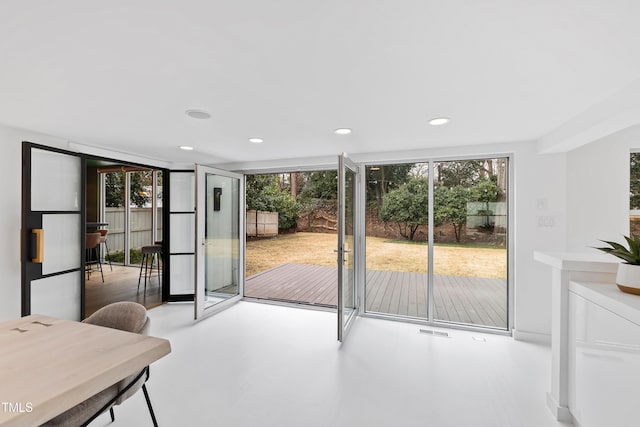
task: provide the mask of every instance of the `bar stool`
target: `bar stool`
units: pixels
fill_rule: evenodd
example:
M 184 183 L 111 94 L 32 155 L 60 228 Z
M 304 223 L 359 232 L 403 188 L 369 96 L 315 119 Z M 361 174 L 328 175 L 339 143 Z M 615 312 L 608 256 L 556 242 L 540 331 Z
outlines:
M 87 274 L 87 280 L 89 280 L 92 271 L 100 271 L 103 284 L 104 282 L 104 277 L 100 258 L 98 250 L 100 244 L 101 234 L 97 232 L 93 233 L 86 233 L 85 238 L 85 271 Z M 97 267 L 93 267 L 96 265 L 97 263 Z
M 162 245 L 151 245 L 143 246 L 141 250 L 142 254 L 142 258 L 140 268 L 138 286 L 138 292 L 144 268 L 144 290 L 146 291 L 147 278 L 151 281 L 151 275 L 153 270 L 154 260 L 157 260 L 156 265 L 159 287 L 161 284 L 161 271 L 160 262 L 162 259 Z
M 107 239 L 108 229 L 100 229 L 96 231 L 99 232 L 101 236 L 100 241 L 100 243 L 105 245 L 106 253 L 111 271 L 113 271 L 112 266 L 111 259 L 108 246 Z

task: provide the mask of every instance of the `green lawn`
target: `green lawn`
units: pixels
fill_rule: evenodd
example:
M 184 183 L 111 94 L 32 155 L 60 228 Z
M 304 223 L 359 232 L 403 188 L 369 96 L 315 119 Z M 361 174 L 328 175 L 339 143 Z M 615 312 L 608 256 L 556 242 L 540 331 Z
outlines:
M 336 256 L 334 251 L 337 245 L 337 235 L 331 234 L 298 232 L 298 233 L 280 235 L 274 238 L 247 242 L 246 273 L 248 277 L 284 263 L 308 264 L 332 267 L 336 265 Z M 434 273 L 438 274 L 506 279 L 507 263 L 507 249 L 484 246 L 437 244 L 434 247 Z M 427 257 L 428 245 L 367 236 L 366 243 L 367 270 L 383 270 L 427 273 Z

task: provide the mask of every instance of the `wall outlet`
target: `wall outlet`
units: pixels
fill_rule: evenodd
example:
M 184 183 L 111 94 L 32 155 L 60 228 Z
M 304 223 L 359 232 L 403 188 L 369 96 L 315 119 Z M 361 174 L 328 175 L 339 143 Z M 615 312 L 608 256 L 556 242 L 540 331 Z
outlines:
M 537 226 L 540 227 L 548 228 L 555 227 L 555 217 L 551 216 L 537 216 Z

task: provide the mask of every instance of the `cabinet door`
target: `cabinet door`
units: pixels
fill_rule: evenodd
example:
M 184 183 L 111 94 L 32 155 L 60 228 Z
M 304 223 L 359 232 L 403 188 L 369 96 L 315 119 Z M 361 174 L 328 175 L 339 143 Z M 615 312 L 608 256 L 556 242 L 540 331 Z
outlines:
M 640 408 L 636 402 L 640 393 L 640 326 L 621 317 L 597 305 L 574 293 L 570 293 L 569 362 L 569 406 L 573 415 L 582 427 L 615 426 L 634 426 L 640 417 Z

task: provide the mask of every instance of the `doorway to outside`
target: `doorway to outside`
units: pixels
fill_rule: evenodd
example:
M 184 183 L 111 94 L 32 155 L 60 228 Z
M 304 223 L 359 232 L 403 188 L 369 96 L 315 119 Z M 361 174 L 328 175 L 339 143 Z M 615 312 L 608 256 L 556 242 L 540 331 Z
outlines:
M 244 297 L 330 308 L 337 308 L 337 263 L 336 259 L 337 237 L 337 172 L 333 170 L 252 175 L 246 176 L 246 235 L 246 275 Z
M 92 263 L 85 275 L 85 315 L 89 316 L 98 309 L 110 303 L 120 301 L 135 301 L 149 308 L 162 304 L 162 255 L 161 246 L 163 238 L 163 174 L 161 170 L 96 159 L 86 159 L 86 211 L 87 235 L 94 233 L 102 233 L 102 239 L 97 248 L 99 264 Z
M 431 322 L 451 323 L 500 330 L 508 330 L 508 193 L 508 157 L 414 163 L 367 165 L 366 247 L 365 310 L 371 313 L 419 319 Z
M 509 162 L 507 157 L 390 164 L 372 164 L 363 166 L 365 205 L 364 221 L 365 237 L 364 312 L 376 315 L 469 326 L 500 331 L 509 329 L 508 236 Z M 245 297 L 334 308 L 337 302 L 336 233 L 336 171 L 322 171 L 247 176 L 247 228 Z

